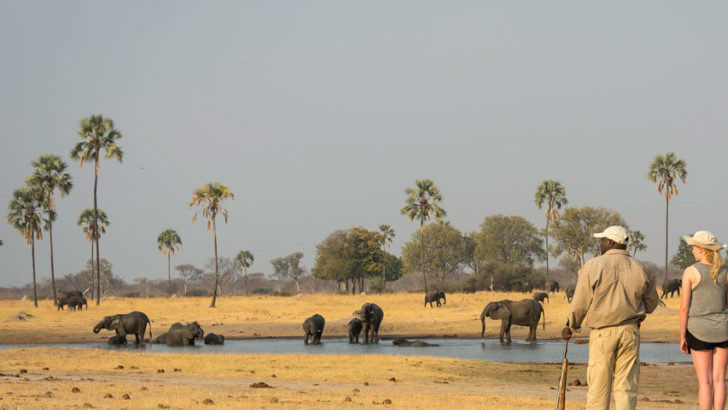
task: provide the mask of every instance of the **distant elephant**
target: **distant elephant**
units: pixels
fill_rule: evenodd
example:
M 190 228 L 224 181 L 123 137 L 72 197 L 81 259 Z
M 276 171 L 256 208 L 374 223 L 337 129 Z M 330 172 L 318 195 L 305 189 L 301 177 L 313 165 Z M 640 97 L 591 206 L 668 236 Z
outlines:
M 304 321 L 302 326 L 305 334 L 304 337 L 304 343 L 308 344 L 310 336 L 313 344 L 321 344 L 321 339 L 325 324 L 325 320 L 320 314 L 315 314 Z
M 380 326 L 383 319 L 383 310 L 378 305 L 371 303 L 366 303 L 362 305 L 362 309 L 355 312 L 359 317 L 363 324 L 364 328 L 364 343 L 367 344 L 371 341 L 373 343 L 378 343 L 379 339 L 378 332 Z
M 117 335 L 112 337 L 111 337 L 107 340 L 108 345 L 127 345 L 127 340 L 126 335 Z
M 205 337 L 204 342 L 204 344 L 209 345 L 224 345 L 224 335 L 220 335 L 212 333 L 210 333 Z
M 83 293 L 80 291 L 66 291 L 68 292 L 61 291 L 57 297 L 56 302 L 57 306 L 57 310 L 63 310 L 64 306 L 68 304 L 68 299 L 72 297 L 83 297 Z
M 501 327 L 499 337 L 502 344 L 505 335 L 508 344 L 511 342 L 510 331 L 511 325 L 528 326 L 530 329 L 527 341 L 536 341 L 536 333 L 538 322 L 543 314 L 543 328 L 545 332 L 545 312 L 542 305 L 534 299 L 525 299 L 520 301 L 503 300 L 495 302 L 490 302 L 483 310 L 480 317 L 482 327 L 481 334 L 481 339 L 484 339 L 485 325 L 485 317 L 496 320 L 501 320 Z
M 534 287 L 530 282 L 527 281 L 522 284 L 521 289 L 522 293 L 530 293 L 532 292 Z
M 82 297 L 76 296 L 72 296 L 66 299 L 65 298 L 65 302 L 69 307 L 69 309 L 76 310 L 83 310 L 83 307 L 85 304 L 87 311 L 88 309 L 87 299 L 81 296 Z
M 164 332 L 156 337 L 156 338 L 150 340 L 150 343 L 155 344 L 166 344 L 167 338 L 167 332 Z
M 555 280 L 550 280 L 546 282 L 544 289 L 548 292 L 555 293 L 560 291 L 559 282 Z
M 466 284 L 463 290 L 465 294 L 474 294 L 476 291 L 475 286 L 472 284 Z
M 444 304 L 446 304 L 446 300 L 445 293 L 441 291 L 436 291 L 438 292 L 432 292 L 425 295 L 425 299 L 424 306 L 426 307 L 429 302 L 431 308 L 433 307 L 431 303 L 436 302 L 436 305 L 440 308 L 441 304 L 440 300 L 442 299 Z
M 664 282 L 662 288 L 662 293 L 661 298 L 665 298 L 669 292 L 669 296 L 671 299 L 676 291 L 679 297 L 680 295 L 680 289 L 682 285 L 682 279 L 672 279 Z
M 175 323 L 171 325 L 168 331 L 164 336 L 164 343 L 168 346 L 194 346 L 196 338 L 202 339 L 204 336 L 204 332 L 199 324 L 196 321 L 188 324 Z M 160 343 L 159 338 L 156 343 Z
M 348 326 L 348 335 L 350 344 L 355 344 L 359 343 L 359 336 L 361 332 L 362 328 L 362 321 L 358 318 L 354 318 L 349 321 Z
M 533 294 L 533 299 L 539 302 L 543 303 L 544 299 L 545 299 L 550 302 L 549 296 L 547 292 L 537 292 Z
M 128 334 L 134 334 L 136 338 L 136 344 L 143 343 L 147 325 L 149 325 L 150 340 L 152 337 L 152 331 L 150 321 L 145 313 L 137 311 L 134 311 L 126 314 L 119 314 L 111 316 L 107 316 L 96 325 L 93 329 L 94 333 L 98 333 L 102 329 L 115 330 L 117 335 L 125 336 Z
M 570 303 L 572 301 L 575 291 L 575 285 L 571 284 L 573 285 L 568 285 L 565 289 L 565 296 L 567 300 Z
M 393 341 L 393 345 L 401 347 L 427 347 L 440 346 L 437 344 L 432 344 L 425 342 L 417 340 L 413 341 L 410 341 L 404 338 L 398 338 Z

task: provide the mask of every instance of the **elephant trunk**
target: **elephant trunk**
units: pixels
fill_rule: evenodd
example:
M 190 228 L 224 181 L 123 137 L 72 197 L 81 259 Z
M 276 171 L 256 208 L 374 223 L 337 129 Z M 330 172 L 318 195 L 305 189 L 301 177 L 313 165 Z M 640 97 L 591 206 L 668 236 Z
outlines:
M 546 318 L 545 317 L 545 309 L 541 308 L 541 313 L 543 316 L 543 330 L 545 331 Z
M 95 333 L 99 333 L 99 331 L 105 327 L 105 320 L 103 320 L 97 324 L 93 329 L 94 334 Z
M 483 313 L 480 318 L 481 324 L 481 340 L 484 340 L 485 324 L 485 316 Z
M 443 300 L 443 304 L 446 304 L 446 297 L 444 293 L 442 295 Z

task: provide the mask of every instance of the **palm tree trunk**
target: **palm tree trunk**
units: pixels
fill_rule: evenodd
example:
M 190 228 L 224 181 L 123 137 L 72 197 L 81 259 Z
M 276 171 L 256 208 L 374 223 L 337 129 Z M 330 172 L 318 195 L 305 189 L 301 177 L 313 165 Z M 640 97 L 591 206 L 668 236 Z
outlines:
M 171 253 L 168 252 L 168 276 L 169 290 L 168 294 L 170 298 L 172 294 L 171 274 Z
M 386 244 L 383 248 L 384 253 L 383 258 L 384 259 L 382 265 L 382 291 L 386 290 Z
M 421 223 L 420 235 L 421 239 L 421 267 L 423 275 L 424 284 L 425 290 L 425 294 L 429 293 L 428 292 L 427 279 L 425 270 L 424 251 L 424 234 L 423 229 L 424 225 L 425 224 Z
M 49 212 L 49 217 L 48 221 L 49 225 L 49 231 L 50 251 L 51 273 L 54 305 L 57 305 L 57 292 L 54 273 L 54 261 L 53 244 L 52 225 L 50 213 Z
M 35 243 L 34 236 L 32 236 L 31 239 L 31 245 L 32 263 L 33 285 L 34 306 L 38 308 L 37 295 L 36 277 L 35 256 Z M 32 235 L 36 234 L 33 231 Z
M 664 280 L 667 281 L 668 275 L 668 225 L 669 219 L 668 221 L 669 209 L 669 200 L 666 200 L 666 204 L 665 231 L 665 263 Z
M 218 270 L 218 255 L 217 248 L 216 227 L 214 215 L 212 219 L 213 227 L 214 248 L 215 260 L 215 282 L 213 290 L 213 295 L 210 307 L 214 308 L 216 303 L 217 290 L 218 286 L 219 279 Z
M 95 289 L 94 264 L 94 243 L 93 239 L 89 242 L 91 242 L 91 256 L 90 260 L 91 272 L 91 297 L 93 301 L 93 298 L 95 293 Z
M 95 165 L 94 188 L 94 226 L 93 233 L 96 246 L 96 277 L 97 281 L 96 286 L 96 305 L 98 306 L 100 303 L 100 269 L 99 246 L 98 223 L 97 191 L 99 168 L 99 151 L 97 150 L 96 154 Z
M 549 279 L 549 272 L 550 274 L 549 267 L 549 262 L 548 245 L 549 233 L 548 235 L 549 227 L 549 218 L 547 218 L 546 225 L 545 247 L 546 255 L 546 280 L 548 283 Z
M 249 296 L 249 292 L 248 277 L 247 269 L 248 268 L 244 267 L 245 283 L 246 292 L 246 296 Z

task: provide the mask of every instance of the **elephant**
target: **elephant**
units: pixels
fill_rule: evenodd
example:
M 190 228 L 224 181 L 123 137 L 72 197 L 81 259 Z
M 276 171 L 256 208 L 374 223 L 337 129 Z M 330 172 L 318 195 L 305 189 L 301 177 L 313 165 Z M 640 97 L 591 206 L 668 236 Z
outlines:
M 671 299 L 676 291 L 679 297 L 680 295 L 680 289 L 682 285 L 682 279 L 672 279 L 664 282 L 662 286 L 662 293 L 661 298 L 665 298 L 669 292 L 669 296 Z
M 489 303 L 484 309 L 481 314 L 480 319 L 482 327 L 481 332 L 481 339 L 484 339 L 485 325 L 485 317 L 496 320 L 501 320 L 501 327 L 499 337 L 501 344 L 506 336 L 507 343 L 511 343 L 510 329 L 511 325 L 528 326 L 530 329 L 527 341 L 536 341 L 536 334 L 537 326 L 542 314 L 543 316 L 543 328 L 545 331 L 545 312 L 542 305 L 534 299 L 526 299 L 519 301 L 503 300 Z
M 555 280 L 550 280 L 546 282 L 544 289 L 548 292 L 555 293 L 560 291 L 559 282 Z
M 534 285 L 527 281 L 522 284 L 521 289 L 522 293 L 530 293 L 533 291 Z
M 166 344 L 167 342 L 167 332 L 164 332 L 156 337 L 156 338 L 150 340 L 150 343 L 155 344 Z
M 474 285 L 472 284 L 466 284 L 463 290 L 465 294 L 472 294 L 476 293 L 476 290 Z
M 371 303 L 363 303 L 361 310 L 356 311 L 355 314 L 358 315 L 364 326 L 364 343 L 367 344 L 371 341 L 373 343 L 378 343 L 379 339 L 378 333 L 383 317 L 383 310 L 378 305 Z
M 550 302 L 549 296 L 547 292 L 537 292 L 533 294 L 533 299 L 539 302 L 543 303 L 544 299 L 545 299 Z
M 83 310 L 83 307 L 85 304 L 87 311 L 88 309 L 87 299 L 81 296 L 82 297 L 76 296 L 72 296 L 67 299 L 65 299 L 65 303 L 69 306 L 69 309 L 74 310 Z
M 127 340 L 126 335 L 119 335 L 121 334 L 108 338 L 108 342 L 107 340 L 108 345 L 122 345 L 126 346 L 127 344 Z
M 432 308 L 432 304 L 434 301 L 439 308 L 441 305 L 440 300 L 442 299 L 444 304 L 446 304 L 446 300 L 445 293 L 441 291 L 436 291 L 438 292 L 432 292 L 425 295 L 425 299 L 424 306 L 425 308 L 429 302 L 431 308 Z
M 410 341 L 404 338 L 398 338 L 393 341 L 393 345 L 401 347 L 427 347 L 440 346 L 437 344 L 432 344 L 425 342 L 417 340 L 413 341 Z
M 325 320 L 322 316 L 318 314 L 314 314 L 314 315 L 306 319 L 303 323 L 302 327 L 304 331 L 304 344 L 309 344 L 309 337 L 311 338 L 313 344 L 321 344 L 321 337 L 323 333 L 325 324 Z
M 565 289 L 565 296 L 567 300 L 570 303 L 572 301 L 575 291 L 575 285 L 571 284 L 573 285 L 568 285 Z
M 195 343 L 195 338 L 200 338 L 201 340 L 204 336 L 204 332 L 199 324 L 196 321 L 188 324 L 175 323 L 171 325 L 167 333 L 156 339 L 153 343 L 164 343 L 168 346 L 193 346 Z
M 349 321 L 348 326 L 348 335 L 350 344 L 355 344 L 359 343 L 359 336 L 361 332 L 362 328 L 362 321 L 358 318 L 354 318 Z
M 152 337 L 151 323 L 146 314 L 138 311 L 134 311 L 126 314 L 118 314 L 104 317 L 93 329 L 93 333 L 97 333 L 102 329 L 115 330 L 117 335 L 121 335 L 125 337 L 128 334 L 134 334 L 136 338 L 136 344 L 143 343 L 147 325 L 149 325 L 149 330 L 150 340 Z
M 61 291 L 57 297 L 56 302 L 57 306 L 57 310 L 63 310 L 65 305 L 68 305 L 68 299 L 75 297 L 79 297 L 83 298 L 83 293 L 80 291 L 69 291 L 65 292 Z
M 209 345 L 224 345 L 224 335 L 220 335 L 212 333 L 210 333 L 205 337 L 204 342 L 204 344 Z

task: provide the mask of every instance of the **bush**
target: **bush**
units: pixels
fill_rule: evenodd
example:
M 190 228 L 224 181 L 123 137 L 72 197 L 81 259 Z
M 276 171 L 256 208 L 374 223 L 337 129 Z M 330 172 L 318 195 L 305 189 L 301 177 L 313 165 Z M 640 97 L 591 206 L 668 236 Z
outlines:
M 211 296 L 211 292 L 208 290 L 200 288 L 194 288 L 196 289 L 192 289 L 188 290 L 188 292 L 186 296 L 195 297 L 207 296 Z
M 518 265 L 511 265 L 499 263 L 493 263 L 485 267 L 483 274 L 478 277 L 469 277 L 465 284 L 466 288 L 478 291 L 490 289 L 492 277 L 493 290 L 502 291 L 519 291 L 531 289 L 542 289 L 545 284 L 545 276 L 542 272 L 536 271 L 532 266 Z

